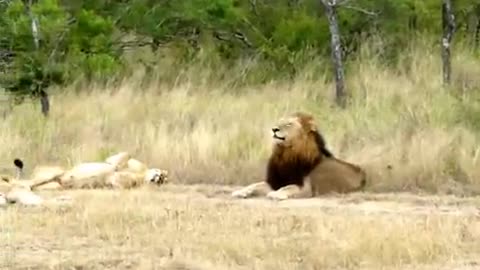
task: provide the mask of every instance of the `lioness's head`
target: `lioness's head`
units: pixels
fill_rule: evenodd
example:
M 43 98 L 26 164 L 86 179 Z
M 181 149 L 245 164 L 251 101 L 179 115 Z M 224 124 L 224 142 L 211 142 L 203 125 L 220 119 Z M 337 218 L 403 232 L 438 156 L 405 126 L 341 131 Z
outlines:
M 152 183 L 154 184 L 161 185 L 168 182 L 168 171 L 154 168 L 153 169 L 149 169 L 145 172 L 144 181 L 148 183 Z

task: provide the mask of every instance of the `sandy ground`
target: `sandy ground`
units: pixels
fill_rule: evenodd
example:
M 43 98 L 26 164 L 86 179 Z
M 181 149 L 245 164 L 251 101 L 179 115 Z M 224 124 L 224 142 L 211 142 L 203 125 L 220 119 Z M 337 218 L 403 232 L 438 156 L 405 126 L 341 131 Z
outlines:
M 126 191 L 93 190 L 67 191 L 59 193 L 43 192 L 42 196 L 49 197 L 67 194 L 73 198 L 71 205 L 36 208 L 15 206 L 0 209 L 1 232 L 0 237 L 0 269 L 299 269 L 480 269 L 480 198 L 470 197 L 415 195 L 406 193 L 378 194 L 365 193 L 275 202 L 263 198 L 235 199 L 228 197 L 234 187 L 202 185 L 187 186 L 167 185 L 159 189 L 145 189 Z

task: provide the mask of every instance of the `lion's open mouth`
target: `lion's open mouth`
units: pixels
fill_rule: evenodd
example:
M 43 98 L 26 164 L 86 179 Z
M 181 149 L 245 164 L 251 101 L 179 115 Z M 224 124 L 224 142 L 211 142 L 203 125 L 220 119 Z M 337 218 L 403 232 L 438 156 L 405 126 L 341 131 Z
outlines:
M 284 141 L 285 139 L 285 137 L 278 136 L 275 132 L 273 135 L 273 138 Z

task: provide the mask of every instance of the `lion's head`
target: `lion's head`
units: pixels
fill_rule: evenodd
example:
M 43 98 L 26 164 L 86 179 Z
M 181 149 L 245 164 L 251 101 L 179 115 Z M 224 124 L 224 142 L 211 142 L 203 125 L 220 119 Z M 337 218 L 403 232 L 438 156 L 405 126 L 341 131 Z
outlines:
M 313 116 L 301 112 L 297 112 L 279 120 L 277 124 L 272 127 L 272 133 L 273 147 L 267 168 L 267 181 L 272 189 L 276 190 L 284 186 L 291 184 L 303 185 L 304 177 L 321 161 L 323 157 L 334 157 L 327 148 L 323 137 L 319 132 L 314 120 Z
M 155 184 L 160 185 L 164 184 L 168 182 L 168 171 L 154 168 L 153 169 L 149 169 L 145 172 L 144 181 L 148 183 L 152 183 Z

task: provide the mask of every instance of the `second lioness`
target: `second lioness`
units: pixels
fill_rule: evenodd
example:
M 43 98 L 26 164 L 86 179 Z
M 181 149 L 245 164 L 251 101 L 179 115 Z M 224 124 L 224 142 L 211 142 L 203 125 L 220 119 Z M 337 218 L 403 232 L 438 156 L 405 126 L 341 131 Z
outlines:
M 168 171 L 155 168 L 147 168 L 147 166 L 138 160 L 131 158 L 129 154 L 125 152 L 121 152 L 106 159 L 105 162 L 89 162 L 79 164 L 68 170 L 63 169 L 62 167 L 48 166 L 39 166 L 35 168 L 31 178 L 37 182 L 42 182 L 41 186 L 36 184 L 35 189 L 41 190 L 46 189 L 84 189 L 107 188 L 127 189 L 138 187 L 146 183 L 152 183 L 156 185 L 162 185 L 168 181 Z

